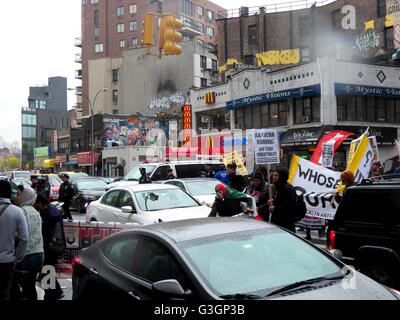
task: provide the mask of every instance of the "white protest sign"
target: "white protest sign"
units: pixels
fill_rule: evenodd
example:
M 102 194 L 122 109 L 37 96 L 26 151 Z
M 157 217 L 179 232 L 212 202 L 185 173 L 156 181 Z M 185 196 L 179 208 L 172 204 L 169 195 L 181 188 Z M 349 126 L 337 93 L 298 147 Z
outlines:
M 336 146 L 332 143 L 324 143 L 322 146 L 322 166 L 325 167 L 331 167 L 333 166 L 334 154 L 334 146 Z
M 279 137 L 277 129 L 261 129 L 259 130 L 254 130 L 254 140 L 255 158 L 256 164 L 261 165 L 280 164 L 280 156 Z
M 378 161 L 380 161 L 380 158 L 378 148 L 376 136 L 369 136 L 368 139 L 374 155 L 373 158 L 373 162 Z
M 297 156 L 294 156 L 290 167 L 289 178 L 289 183 L 293 185 L 297 192 L 302 194 L 307 208 L 307 215 L 324 219 L 331 220 L 335 217 L 338 204 L 334 199 L 333 194 L 340 184 L 340 172 L 333 171 L 320 166 Z

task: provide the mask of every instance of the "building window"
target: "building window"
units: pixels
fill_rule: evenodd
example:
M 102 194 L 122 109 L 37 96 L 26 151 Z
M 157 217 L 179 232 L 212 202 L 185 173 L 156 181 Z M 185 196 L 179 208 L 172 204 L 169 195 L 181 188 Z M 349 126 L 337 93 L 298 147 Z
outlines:
M 136 14 L 137 12 L 137 4 L 132 4 L 129 6 L 129 10 L 130 14 Z
M 297 124 L 315 122 L 320 122 L 320 97 L 305 97 L 303 98 L 294 99 L 294 122 Z
M 207 58 L 205 56 L 201 56 L 200 59 L 200 65 L 201 69 L 205 70 L 206 68 L 207 70 Z
M 300 37 L 305 37 L 309 35 L 310 33 L 310 21 L 308 17 L 304 17 L 299 19 L 299 25 Z
M 112 97 L 113 101 L 113 105 L 115 105 L 113 106 L 118 105 L 118 90 L 113 90 L 113 95 Z
M 212 70 L 213 72 L 217 72 L 218 70 L 218 65 L 217 60 L 212 59 Z
M 393 31 L 393 27 L 389 27 L 391 28 L 385 28 L 384 32 L 385 38 L 385 49 L 392 50 L 390 49 L 394 49 L 394 44 Z
M 196 6 L 196 12 L 198 16 L 202 17 L 204 14 L 204 8 L 200 6 Z
M 138 39 L 137 38 L 133 38 L 132 41 L 132 46 L 135 47 L 138 45 Z
M 124 14 L 124 7 L 122 6 L 120 6 L 116 8 L 116 15 L 119 16 L 123 16 Z
M 385 16 L 387 12 L 386 7 L 386 0 L 377 0 L 378 12 L 378 17 L 381 17 Z
M 187 14 L 192 16 L 193 14 L 193 5 L 192 1 L 188 0 L 181 0 L 181 8 L 183 13 Z
M 137 21 L 130 21 L 129 24 L 129 31 L 137 31 Z
M 253 55 L 246 55 L 244 60 L 244 64 L 247 65 L 254 65 L 254 62 L 255 60 Z
M 120 40 L 119 45 L 120 48 L 125 48 L 125 40 Z
M 104 44 L 102 43 L 96 43 L 95 46 L 95 51 L 96 53 L 100 53 L 104 51 Z
M 191 28 L 193 28 L 193 24 L 192 19 L 189 18 L 184 16 L 181 16 L 181 20 L 184 26 Z
M 99 25 L 99 12 L 100 11 L 96 10 L 94 12 L 94 25 L 97 26 Z
M 112 72 L 112 80 L 113 82 L 117 82 L 118 80 L 118 69 L 113 69 Z
M 94 35 L 95 37 L 99 37 L 100 35 L 100 29 L 97 27 L 95 27 L 94 30 Z
M 209 21 L 213 21 L 214 19 L 214 12 L 209 10 L 207 10 L 207 16 Z
M 92 4 L 96 4 L 100 1 L 98 0 L 90 0 L 90 3 Z
M 302 48 L 301 51 L 301 60 L 303 63 L 310 62 L 311 60 L 311 56 L 310 49 L 308 48 Z
M 210 37 L 214 37 L 214 28 L 210 27 L 207 27 L 207 35 Z
M 201 85 L 200 83 L 201 87 L 201 88 L 206 87 L 207 87 L 207 79 L 205 78 L 201 78 Z
M 332 12 L 332 22 L 333 30 L 339 30 L 341 29 L 342 19 L 342 14 L 340 9 L 338 9 Z
M 203 33 L 204 33 L 204 25 L 202 23 L 194 21 L 196 22 L 194 22 L 195 24 L 195 29 L 200 32 Z
M 337 105 L 338 121 L 373 122 L 400 123 L 400 99 L 371 97 L 358 97 L 342 95 L 337 96 Z
M 124 31 L 124 23 L 118 23 L 116 27 L 117 33 L 123 33 Z
M 257 25 L 250 25 L 248 28 L 248 43 L 255 44 L 258 42 L 257 27 Z

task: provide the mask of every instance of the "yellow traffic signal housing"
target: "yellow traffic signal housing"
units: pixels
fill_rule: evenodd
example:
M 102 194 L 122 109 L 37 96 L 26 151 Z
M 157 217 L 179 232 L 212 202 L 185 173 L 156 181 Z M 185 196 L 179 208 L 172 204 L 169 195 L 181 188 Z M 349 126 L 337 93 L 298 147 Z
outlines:
M 181 54 L 182 50 L 181 46 L 177 45 L 176 42 L 182 41 L 182 34 L 175 30 L 180 29 L 184 26 L 182 22 L 171 15 L 167 15 L 163 17 L 164 23 L 162 21 L 160 28 L 160 37 L 159 46 L 162 44 L 164 51 L 165 55 L 177 55 Z M 161 38 L 165 38 L 163 42 Z M 161 29 L 164 28 L 164 30 Z
M 143 24 L 142 41 L 142 47 L 147 46 L 145 47 L 151 48 L 153 44 L 154 24 L 154 15 L 150 14 L 147 14 L 145 17 Z

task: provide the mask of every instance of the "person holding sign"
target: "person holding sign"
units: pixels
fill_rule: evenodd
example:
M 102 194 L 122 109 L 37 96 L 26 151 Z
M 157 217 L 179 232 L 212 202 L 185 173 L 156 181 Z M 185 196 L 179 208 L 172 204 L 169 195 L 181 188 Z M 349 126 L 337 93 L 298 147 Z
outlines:
M 271 217 L 270 222 L 277 225 L 282 227 L 290 231 L 295 232 L 295 220 L 293 216 L 296 208 L 296 192 L 292 185 L 288 183 L 289 174 L 287 169 L 283 168 L 278 168 L 272 175 L 272 179 L 271 183 L 275 186 L 275 191 L 272 199 L 268 201 L 268 204 L 270 209 Z
M 245 202 L 247 205 L 247 210 L 250 211 L 252 206 L 252 198 L 247 196 L 247 195 L 236 190 L 232 190 L 232 189 L 223 184 L 218 184 L 215 189 L 216 193 L 215 200 L 212 206 L 212 209 L 209 217 L 229 217 L 237 215 L 243 213 L 243 209 L 240 202 Z

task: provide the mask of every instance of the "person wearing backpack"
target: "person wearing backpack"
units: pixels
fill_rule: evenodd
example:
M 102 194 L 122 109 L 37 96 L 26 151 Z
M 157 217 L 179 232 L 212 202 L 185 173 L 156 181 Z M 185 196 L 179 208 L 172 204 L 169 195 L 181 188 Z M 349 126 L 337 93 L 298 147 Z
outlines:
M 279 168 L 271 175 L 272 179 L 271 183 L 275 186 L 275 191 L 271 200 L 267 201 L 269 206 L 271 215 L 271 223 L 275 224 L 284 228 L 290 231 L 295 232 L 295 222 L 297 222 L 296 207 L 297 197 L 296 192 L 293 186 L 288 183 L 289 174 L 287 168 Z
M 66 245 L 63 222 L 63 215 L 55 206 L 51 205 L 46 197 L 42 195 L 38 195 L 35 205 L 36 209 L 39 211 L 42 218 L 42 231 L 44 247 L 44 264 L 54 266 L 58 263 L 58 259 L 65 249 Z M 57 278 L 56 281 L 56 289 L 46 289 L 45 292 L 44 300 L 57 300 L 63 298 L 63 292 Z

